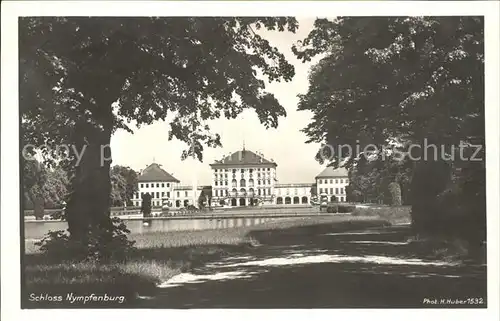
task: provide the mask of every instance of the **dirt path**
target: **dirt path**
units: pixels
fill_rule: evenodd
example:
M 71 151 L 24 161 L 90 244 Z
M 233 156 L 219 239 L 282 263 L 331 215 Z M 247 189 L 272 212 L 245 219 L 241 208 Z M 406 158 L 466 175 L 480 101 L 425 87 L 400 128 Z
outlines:
M 486 304 L 486 267 L 472 265 L 464 266 L 442 261 L 425 259 L 411 243 L 407 243 L 409 232 L 407 226 L 374 228 L 349 232 L 325 232 L 267 239 L 264 244 L 246 253 L 224 259 L 176 276 L 162 285 L 158 295 L 152 298 L 142 300 L 140 305 L 145 307 L 168 308 L 310 308 L 397 307 L 431 307 L 423 301 L 437 299 L 436 307 L 454 306 L 459 307 L 479 307 L 471 304 L 454 305 L 452 300 L 482 299 Z

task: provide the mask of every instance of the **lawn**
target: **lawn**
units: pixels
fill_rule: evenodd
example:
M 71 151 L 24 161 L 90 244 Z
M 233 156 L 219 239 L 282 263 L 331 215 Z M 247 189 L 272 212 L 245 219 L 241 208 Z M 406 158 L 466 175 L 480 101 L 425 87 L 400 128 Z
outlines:
M 374 225 L 382 225 L 388 223 L 369 217 L 353 217 L 349 215 L 333 215 L 320 217 L 281 219 L 254 226 L 213 230 L 181 231 L 163 233 L 159 232 L 130 236 L 136 243 L 137 249 L 128 257 L 126 262 L 118 262 L 110 264 L 80 263 L 63 262 L 57 263 L 50 262 L 42 255 L 36 252 L 34 247 L 27 247 L 27 253 L 25 257 L 25 293 L 23 302 L 25 307 L 58 306 L 66 306 L 66 302 L 55 302 L 46 300 L 37 302 L 28 300 L 31 293 L 65 297 L 70 293 L 85 295 L 104 293 L 125 296 L 125 301 L 132 301 L 139 295 L 153 295 L 156 290 L 156 285 L 188 269 L 231 254 L 242 253 L 255 246 L 259 246 L 260 241 L 276 235 L 283 238 L 283 232 L 294 228 L 295 233 L 302 231 L 321 228 L 323 226 L 339 225 L 340 229 L 354 229 Z M 100 302 L 84 303 L 88 307 L 99 307 Z M 106 308 L 114 304 L 107 303 Z

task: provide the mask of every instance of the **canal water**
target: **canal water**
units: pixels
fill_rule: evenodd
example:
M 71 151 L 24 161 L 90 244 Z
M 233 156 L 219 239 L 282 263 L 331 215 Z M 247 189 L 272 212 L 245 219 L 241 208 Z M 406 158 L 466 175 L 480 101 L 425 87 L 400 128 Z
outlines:
M 143 220 L 123 220 L 127 227 L 132 232 L 129 234 L 140 234 L 152 232 L 163 232 L 189 230 L 221 229 L 226 228 L 244 227 L 257 225 L 272 220 L 276 220 L 279 218 L 265 217 L 249 217 L 247 218 L 225 218 L 219 219 L 215 218 L 183 219 L 152 219 L 148 226 L 143 225 Z M 50 231 L 67 230 L 67 223 L 60 221 L 31 221 L 24 223 L 25 239 L 40 239 Z

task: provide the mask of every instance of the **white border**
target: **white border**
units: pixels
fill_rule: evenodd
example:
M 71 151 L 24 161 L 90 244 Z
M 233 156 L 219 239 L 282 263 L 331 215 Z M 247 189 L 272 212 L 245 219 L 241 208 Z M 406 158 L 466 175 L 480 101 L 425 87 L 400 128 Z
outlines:
M 248 320 L 256 318 L 297 319 L 319 320 L 335 318 L 366 319 L 422 320 L 428 317 L 440 320 L 448 319 L 455 321 L 476 319 L 497 320 L 498 315 L 499 289 L 498 275 L 499 271 L 499 174 L 499 92 L 499 38 L 499 3 L 495 1 L 423 2 L 412 1 L 378 2 L 361 1 L 357 2 L 287 2 L 283 1 L 267 2 L 229 2 L 225 1 L 213 2 L 90 1 L 66 2 L 9 1 L 2 3 L 2 54 L 1 165 L 1 238 L 2 320 L 57 320 L 98 318 L 132 320 L 142 317 L 153 318 L 181 318 L 192 317 L 201 320 Z M 446 15 L 485 15 L 486 63 L 487 186 L 488 230 L 488 309 L 478 310 L 425 309 L 407 310 L 368 309 L 348 310 L 340 309 L 328 310 L 255 310 L 211 310 L 81 310 L 20 310 L 19 228 L 18 135 L 18 102 L 17 17 L 30 15 L 107 16 L 145 16 L 149 15 L 178 16 L 229 16 L 233 15 L 248 16 L 258 16 L 287 15 L 301 17 L 321 16 Z

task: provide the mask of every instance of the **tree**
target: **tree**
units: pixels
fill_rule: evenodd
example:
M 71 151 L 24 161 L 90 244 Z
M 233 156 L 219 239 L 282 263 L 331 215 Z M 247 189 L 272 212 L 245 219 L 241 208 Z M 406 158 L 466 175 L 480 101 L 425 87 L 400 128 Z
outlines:
M 391 182 L 388 187 L 391 195 L 391 205 L 396 206 L 400 206 L 402 205 L 401 192 L 401 187 L 399 183 L 395 182 Z
M 43 192 L 42 188 L 45 183 L 46 179 L 46 171 L 44 165 L 35 160 L 27 161 L 29 160 L 23 160 L 23 190 L 25 198 L 24 207 L 27 208 L 31 208 L 35 209 L 37 202 L 38 204 L 38 208 L 35 215 L 38 219 L 43 217 L 43 213 L 44 201 L 43 203 L 43 207 L 40 207 L 40 199 L 43 199 Z
M 148 193 L 144 193 L 142 196 L 141 213 L 143 213 L 143 216 L 146 217 L 150 217 L 151 215 L 151 208 L 152 210 L 151 202 L 152 196 Z
M 311 69 L 308 92 L 300 96 L 299 109 L 313 112 L 313 120 L 304 130 L 311 142 L 327 143 L 334 147 L 336 157 L 330 160 L 335 167 L 344 160 L 347 167 L 352 167 L 357 155 L 343 149 L 341 145 L 348 145 L 354 150 L 373 144 L 380 149 L 392 138 L 423 147 L 427 143 L 442 147 L 446 155 L 453 153 L 461 143 L 484 145 L 484 26 L 482 17 L 342 17 L 332 20 L 318 19 L 308 37 L 292 48 L 298 58 L 307 61 L 318 54 L 324 57 Z M 411 184 L 411 200 L 413 225 L 417 233 L 424 232 L 435 223 L 441 212 L 438 203 L 438 198 L 449 183 L 453 160 L 423 159 L 423 149 L 416 148 L 412 157 L 421 159 L 413 164 Z M 479 183 L 482 176 L 478 174 L 475 178 Z M 481 194 L 477 199 L 485 200 Z M 321 161 L 319 152 L 317 158 Z
M 205 194 L 204 190 L 202 190 L 199 196 L 198 201 L 198 208 L 200 208 L 200 209 L 205 207 L 207 203 L 207 196 Z
M 111 193 L 110 197 L 112 206 L 121 206 L 126 205 L 127 201 L 127 183 L 125 177 L 118 171 L 114 170 L 114 166 L 111 171 L 110 177 L 111 181 Z
M 66 153 L 67 165 L 75 173 L 66 213 L 71 239 L 84 240 L 89 231 L 96 228 L 109 234 L 113 228 L 109 214 L 111 187 L 110 173 L 111 153 L 109 146 L 112 133 L 119 128 L 131 131 L 128 124 L 134 122 L 137 126 L 150 124 L 157 120 L 165 120 L 168 114 L 175 116 L 170 124 L 169 140 L 175 138 L 187 143 L 188 147 L 181 157 L 195 156 L 202 160 L 203 145 L 220 146 L 220 135 L 211 133 L 203 121 L 224 116 L 229 119 L 237 117 L 244 109 L 253 109 L 265 127 L 277 127 L 279 116 L 286 116 L 285 110 L 273 95 L 265 91 L 265 82 L 257 76 L 258 72 L 270 81 L 291 81 L 295 70 L 280 52 L 258 33 L 259 28 L 295 32 L 298 24 L 294 18 L 281 17 L 271 18 L 248 17 L 222 18 L 169 18 L 147 17 L 136 18 L 31 17 L 19 19 L 20 109 L 23 120 L 23 143 L 52 146 L 68 144 L 78 151 L 84 151 L 79 162 L 73 153 Z
M 24 160 L 23 165 L 23 189 L 25 196 L 24 208 L 32 207 L 37 209 L 37 218 L 43 218 L 43 208 L 52 208 L 61 207 L 67 196 L 69 184 L 69 179 L 67 174 L 63 168 L 56 166 L 51 169 L 46 167 L 45 165 L 35 160 Z
M 112 189 L 111 197 L 113 206 L 118 206 L 133 205 L 131 200 L 134 196 L 134 195 L 138 190 L 138 174 L 131 168 L 118 165 L 112 166 L 110 177 L 111 177 Z
M 64 203 L 68 193 L 69 184 L 70 184 L 68 176 L 65 170 L 58 166 L 50 170 L 47 170 L 45 183 L 42 188 L 43 192 L 43 197 L 45 201 L 46 206 L 50 208 L 60 207 Z

